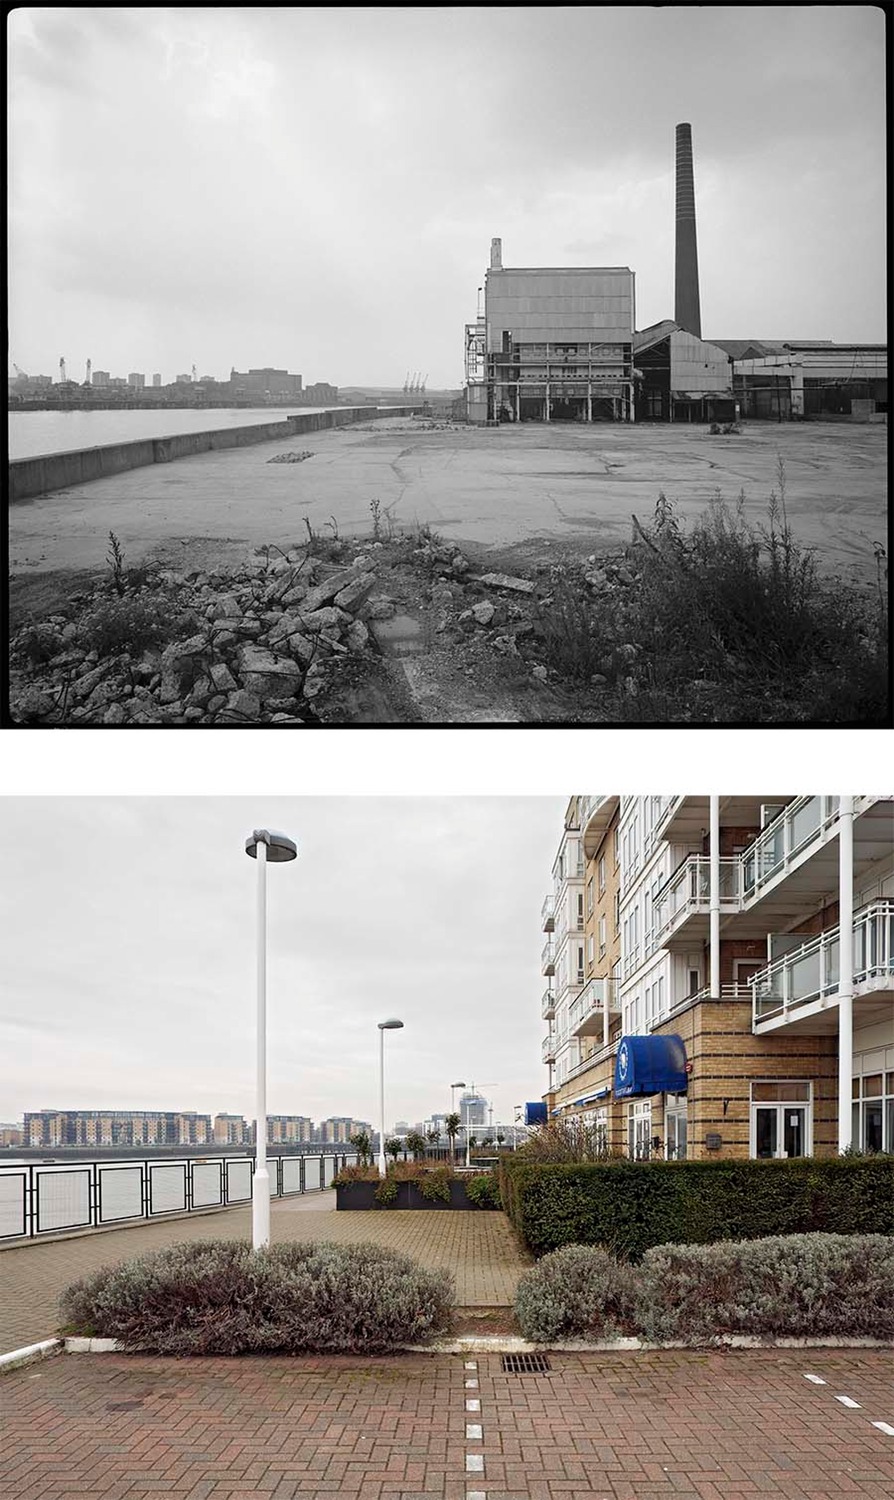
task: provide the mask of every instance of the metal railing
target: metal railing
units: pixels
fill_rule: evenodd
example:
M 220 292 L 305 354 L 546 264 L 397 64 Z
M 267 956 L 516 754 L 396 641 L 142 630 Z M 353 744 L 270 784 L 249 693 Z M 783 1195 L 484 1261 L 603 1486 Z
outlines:
M 749 983 L 753 1007 L 753 1025 L 813 1001 L 837 994 L 840 973 L 840 927 L 836 926 L 809 940 L 752 977 Z M 894 980 L 894 900 L 880 900 L 855 913 L 853 928 L 854 938 L 853 978 L 855 985 L 869 985 L 878 978 L 888 982 Z
M 36 1238 L 49 1233 L 154 1219 L 167 1215 L 251 1203 L 254 1157 L 242 1153 L 228 1157 L 183 1157 L 158 1161 L 149 1158 L 46 1163 L 22 1162 L 0 1167 L 0 1239 Z M 357 1162 L 356 1152 L 334 1154 L 267 1156 L 271 1199 L 329 1188 L 340 1167 Z
M 541 971 L 544 975 L 553 973 L 555 968 L 555 947 L 551 938 L 544 945 L 541 956 Z
M 812 843 L 823 837 L 838 820 L 840 799 L 836 797 L 798 797 L 778 815 L 739 858 L 738 862 L 741 867 L 741 882 L 740 899 L 749 902 Z
M 544 900 L 541 911 L 541 926 L 543 931 L 552 931 L 555 917 L 555 904 L 553 895 L 547 895 Z
M 571 1003 L 569 1011 L 569 1028 L 572 1034 L 577 1032 L 579 1028 L 592 1019 L 604 1017 L 607 1008 L 609 1015 L 618 1013 L 620 1009 L 618 1001 L 618 987 L 616 979 L 602 977 L 589 980 L 580 993 Z
M 542 1043 L 542 1059 L 544 1063 L 550 1062 L 555 1060 L 557 1041 L 555 1036 L 551 1034 L 545 1038 Z
M 656 894 L 653 904 L 653 929 L 656 942 L 660 943 L 668 937 L 673 929 L 686 915 L 708 912 L 710 907 L 710 860 L 708 856 L 691 855 L 673 873 Z M 720 893 L 721 911 L 735 911 L 739 909 L 740 861 L 736 858 L 720 859 Z
M 556 1001 L 556 994 L 554 990 L 548 988 L 544 993 L 542 997 L 541 1008 L 542 1019 L 549 1020 L 554 1013 Z
M 614 1056 L 617 1046 L 617 1039 L 597 1049 L 586 1058 L 579 1062 L 569 1069 L 565 1077 L 564 1083 Z

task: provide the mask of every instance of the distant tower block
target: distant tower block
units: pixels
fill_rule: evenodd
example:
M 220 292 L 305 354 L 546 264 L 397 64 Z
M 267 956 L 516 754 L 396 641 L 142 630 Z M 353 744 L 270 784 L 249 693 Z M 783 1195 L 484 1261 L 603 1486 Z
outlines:
M 676 126 L 676 256 L 675 279 L 675 320 L 681 328 L 700 338 L 701 332 L 692 145 L 690 124 L 683 123 Z
M 501 238 L 492 238 L 491 247 L 490 265 L 491 269 L 503 269 L 502 264 L 502 245 Z

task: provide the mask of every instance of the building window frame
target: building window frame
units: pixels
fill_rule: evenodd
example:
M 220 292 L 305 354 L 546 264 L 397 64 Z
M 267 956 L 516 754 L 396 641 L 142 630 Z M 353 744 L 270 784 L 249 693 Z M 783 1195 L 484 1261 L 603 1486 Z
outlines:
M 752 1079 L 749 1092 L 749 1155 L 752 1159 L 800 1157 L 813 1157 L 814 1087 L 810 1079 Z M 759 1140 L 768 1130 L 776 1149 L 758 1151 Z M 786 1149 L 786 1143 L 803 1145 L 803 1150 L 798 1151 Z M 803 1110 L 803 1122 L 797 1121 L 794 1117 Z M 768 1117 L 762 1121 L 758 1115 L 765 1112 Z
M 652 1106 L 651 1099 L 639 1098 L 629 1102 L 627 1114 L 627 1152 L 630 1160 L 648 1160 L 651 1153 L 652 1129 Z

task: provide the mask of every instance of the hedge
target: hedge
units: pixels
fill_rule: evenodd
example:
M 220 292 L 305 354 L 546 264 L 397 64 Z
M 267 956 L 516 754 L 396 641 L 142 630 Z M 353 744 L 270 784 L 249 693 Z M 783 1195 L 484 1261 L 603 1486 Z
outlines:
M 537 1257 L 568 1244 L 600 1245 L 635 1262 L 652 1246 L 673 1243 L 706 1244 L 718 1241 L 815 1232 L 894 1235 L 894 1156 L 856 1158 L 658 1162 L 636 1162 L 623 1159 L 575 1165 L 534 1165 L 517 1159 L 500 1165 L 502 1204 L 525 1247 Z

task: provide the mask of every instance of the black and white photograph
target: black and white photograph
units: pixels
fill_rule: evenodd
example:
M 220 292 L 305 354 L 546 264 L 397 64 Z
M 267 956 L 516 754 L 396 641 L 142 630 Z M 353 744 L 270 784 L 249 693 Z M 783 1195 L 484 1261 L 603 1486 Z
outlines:
M 22 7 L 9 12 L 9 596 L 6 728 L 691 727 L 889 728 L 885 60 L 889 11 L 875 5 L 716 7 Z

